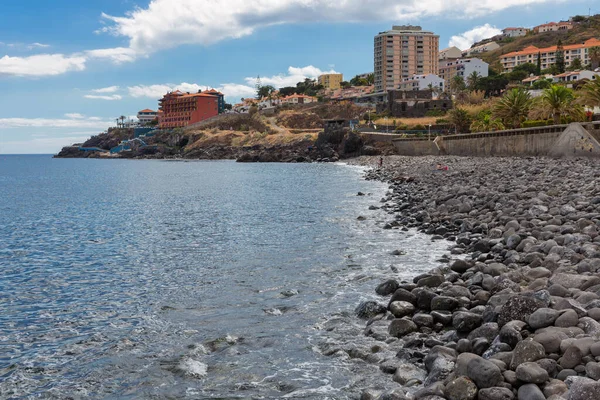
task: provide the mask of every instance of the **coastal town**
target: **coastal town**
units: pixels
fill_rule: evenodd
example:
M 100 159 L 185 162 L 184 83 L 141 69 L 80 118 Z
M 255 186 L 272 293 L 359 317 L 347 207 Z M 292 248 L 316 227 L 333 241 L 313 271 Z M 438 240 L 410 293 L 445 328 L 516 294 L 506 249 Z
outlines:
M 92 156 L 129 156 L 132 150 L 143 148 L 146 155 L 157 148 L 156 140 L 148 140 L 158 134 L 197 130 L 212 126 L 218 130 L 238 131 L 235 127 L 249 127 L 253 121 L 239 122 L 244 118 L 259 119 L 274 131 L 306 129 L 305 135 L 313 136 L 314 124 L 289 126 L 272 121 L 272 115 L 281 116 L 283 112 L 312 116 L 317 108 L 354 107 L 343 119 L 350 120 L 350 126 L 363 132 L 385 132 L 404 137 L 498 131 L 596 120 L 600 111 L 597 94 L 600 86 L 600 42 L 595 28 L 600 22 L 600 16 L 574 16 L 564 21 L 546 23 L 533 27 L 505 27 L 501 34 L 479 41 L 466 50 L 452 46 L 440 50 L 439 36 L 433 31 L 410 25 L 393 27 L 374 35 L 373 58 L 374 70 L 346 79 L 343 73 L 325 73 L 314 79 L 307 78 L 295 86 L 277 87 L 261 84 L 260 76 L 256 78 L 256 96 L 231 104 L 226 101 L 227 94 L 211 88 L 194 93 L 175 90 L 164 94 L 156 106 L 138 111 L 136 119 L 117 118 L 117 126 L 108 130 L 126 129 L 129 133 L 111 147 L 76 144 L 60 154 Z M 336 120 L 342 115 L 331 115 Z M 243 132 L 252 134 L 252 129 Z

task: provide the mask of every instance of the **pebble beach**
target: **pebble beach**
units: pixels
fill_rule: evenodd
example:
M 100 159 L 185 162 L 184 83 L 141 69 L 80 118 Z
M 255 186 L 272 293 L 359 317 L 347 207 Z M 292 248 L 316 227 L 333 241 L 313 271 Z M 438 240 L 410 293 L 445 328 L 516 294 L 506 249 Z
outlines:
M 374 167 L 366 173 L 366 178 L 388 182 L 389 190 L 379 205 L 389 216 L 384 229 L 416 229 L 431 235 L 431 240 L 448 240 L 448 255 L 427 273 L 416 276 L 410 281 L 398 279 L 394 274 L 374 288 L 380 299 L 357 304 L 356 315 L 365 320 L 364 335 L 373 339 L 363 348 L 354 349 L 355 356 L 377 366 L 399 386 L 391 391 L 375 387 L 362 392 L 362 400 L 422 399 L 427 400 L 581 400 L 600 399 L 600 215 L 600 161 L 590 159 L 425 157 L 388 156 L 379 168 L 379 157 L 361 157 L 352 162 Z M 442 171 L 437 169 L 438 164 L 449 167 Z M 404 249 L 398 249 L 400 259 Z

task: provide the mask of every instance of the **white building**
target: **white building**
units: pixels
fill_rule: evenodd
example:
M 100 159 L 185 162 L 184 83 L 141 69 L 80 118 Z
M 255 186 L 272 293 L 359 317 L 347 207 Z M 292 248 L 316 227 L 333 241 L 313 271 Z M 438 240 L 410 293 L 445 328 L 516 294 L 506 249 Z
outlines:
M 470 57 L 471 55 L 478 54 L 495 50 L 500 48 L 500 45 L 493 41 L 478 46 L 472 47 L 462 52 L 462 56 L 465 57 Z
M 439 54 L 439 60 L 453 59 L 460 58 L 462 55 L 462 51 L 458 48 L 455 46 L 451 46 L 453 47 L 446 48 L 440 51 Z
M 529 29 L 521 27 L 509 27 L 502 30 L 503 36 L 508 37 L 519 37 L 526 36 L 529 31 Z
M 453 78 L 458 75 L 464 78 L 465 84 L 470 75 L 475 72 L 481 77 L 487 77 L 489 73 L 489 64 L 478 58 L 463 58 L 465 59 L 448 60 L 440 63 L 439 73 L 438 76 L 444 80 L 445 87 L 448 87 Z
M 399 86 L 399 90 L 410 91 L 423 90 L 436 89 L 440 92 L 444 92 L 444 80 L 438 76 L 434 74 L 427 74 L 423 75 L 414 75 L 411 77 L 403 79 Z
M 585 70 L 580 71 L 570 71 L 557 75 L 552 78 L 555 83 L 571 83 L 585 79 L 592 80 L 599 79 L 600 75 L 600 72 L 596 72 Z
M 153 110 L 147 109 L 146 109 L 139 111 L 137 114 L 137 118 L 140 124 L 144 125 L 156 119 L 157 119 L 158 113 L 158 112 Z

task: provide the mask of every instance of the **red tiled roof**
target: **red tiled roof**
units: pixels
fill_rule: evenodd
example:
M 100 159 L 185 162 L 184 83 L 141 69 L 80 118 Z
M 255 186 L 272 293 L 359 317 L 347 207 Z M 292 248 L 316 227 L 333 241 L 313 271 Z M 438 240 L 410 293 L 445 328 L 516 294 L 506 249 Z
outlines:
M 539 48 L 535 46 L 528 46 L 522 50 L 509 53 L 502 55 L 502 58 L 524 55 L 532 54 L 536 54 L 539 52 L 543 53 L 550 52 L 557 52 L 557 46 L 553 46 L 544 48 Z M 600 46 L 600 40 L 592 38 L 582 44 L 568 45 L 563 45 L 563 50 L 571 50 L 584 48 L 588 48 L 596 46 Z
M 156 112 L 156 111 L 149 109 L 145 109 L 138 112 L 139 113 L 152 113 Z

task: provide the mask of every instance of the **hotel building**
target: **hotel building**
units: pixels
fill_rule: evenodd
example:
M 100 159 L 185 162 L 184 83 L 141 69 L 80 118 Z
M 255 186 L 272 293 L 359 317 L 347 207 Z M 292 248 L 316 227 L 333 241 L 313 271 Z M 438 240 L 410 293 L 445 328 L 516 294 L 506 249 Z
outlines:
M 207 119 L 219 115 L 219 97 L 211 94 L 199 93 L 190 94 L 179 91 L 175 91 L 166 94 L 163 98 L 159 100 L 159 128 L 166 129 L 184 127 Z

